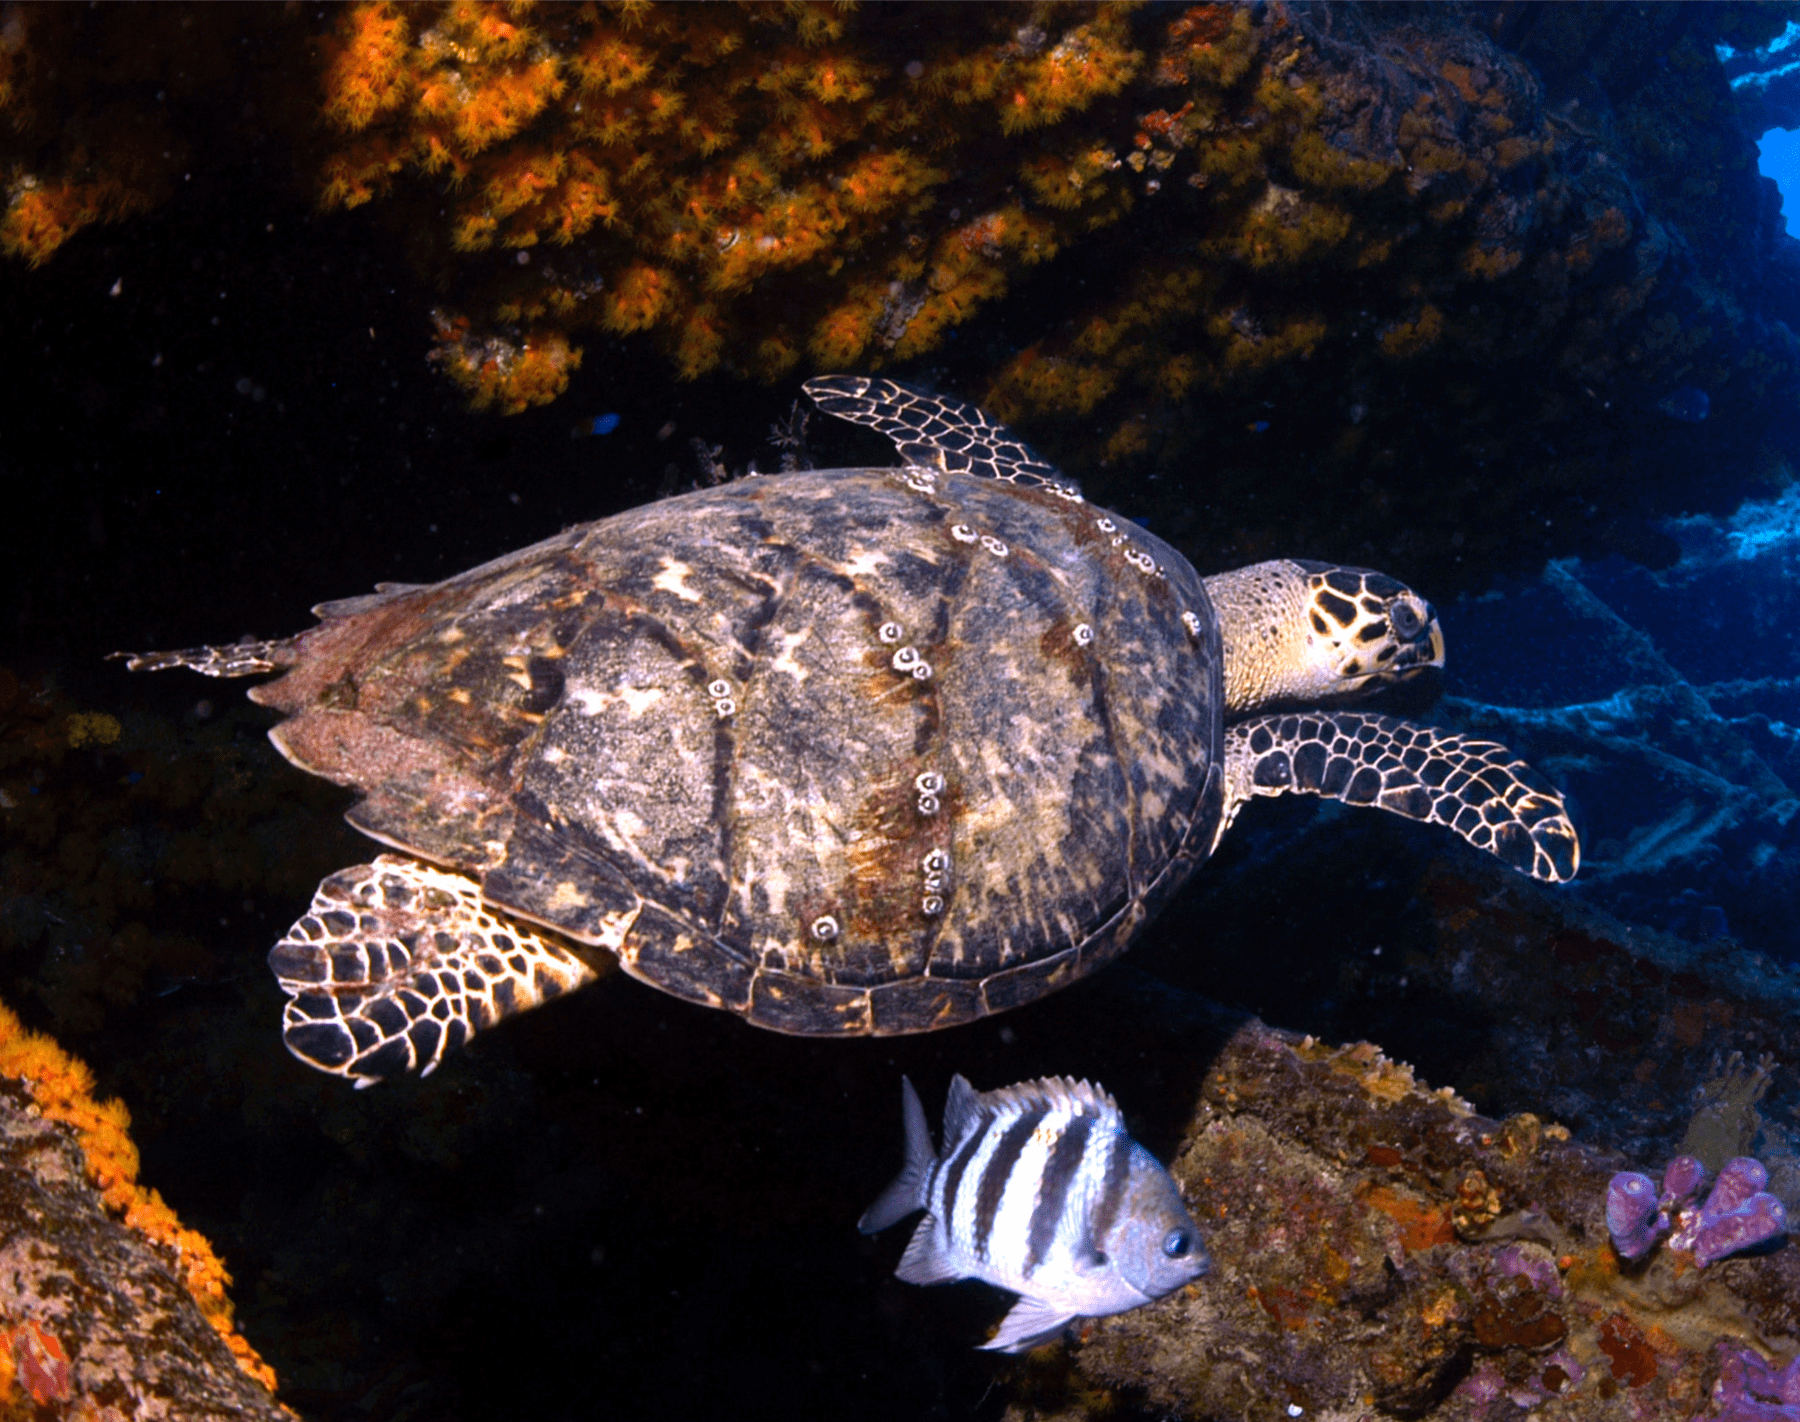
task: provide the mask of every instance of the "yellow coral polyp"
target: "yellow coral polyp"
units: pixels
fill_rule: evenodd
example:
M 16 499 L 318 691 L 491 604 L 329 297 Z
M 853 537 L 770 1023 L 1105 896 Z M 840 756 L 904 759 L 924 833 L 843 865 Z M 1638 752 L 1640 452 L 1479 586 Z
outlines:
M 569 62 L 581 90 L 618 94 L 642 84 L 653 72 L 653 53 L 640 46 L 622 39 L 610 29 L 599 29 L 575 51 Z
M 273 1392 L 278 1382 L 273 1371 L 235 1330 L 232 1307 L 225 1291 L 231 1278 L 204 1236 L 185 1228 L 157 1193 L 138 1184 L 139 1155 L 129 1136 L 130 1115 L 121 1100 L 94 1101 L 93 1076 L 85 1064 L 67 1054 L 49 1037 L 26 1030 L 14 1012 L 0 1003 L 0 1076 L 23 1083 L 42 1116 L 73 1129 L 90 1175 L 106 1207 L 147 1238 L 175 1252 L 184 1282 L 209 1323 L 221 1334 L 244 1370 Z
M 816 327 L 807 347 L 822 369 L 843 369 L 855 366 L 874 337 L 876 325 L 884 310 L 887 296 L 885 284 L 865 283 L 853 289 L 849 300 L 831 311 Z
M 1097 22 L 1074 30 L 1050 51 L 1025 67 L 1019 86 L 1002 112 L 1002 129 L 1008 132 L 1051 124 L 1099 99 L 1119 92 L 1135 74 L 1143 57 L 1124 45 L 1123 7 L 1110 7 Z
M 149 197 L 133 193 L 117 181 L 105 179 L 91 182 L 68 181 L 44 184 L 28 181 L 17 184 L 0 224 L 0 249 L 37 267 L 77 232 L 96 222 L 116 219 L 148 205 Z
M 485 201 L 497 215 L 504 217 L 541 200 L 555 188 L 568 164 L 568 155 L 553 153 L 525 153 L 510 156 L 490 169 L 482 190 Z
M 872 91 L 867 69 L 853 58 L 840 55 L 822 59 L 807 77 L 805 86 L 808 91 L 823 103 L 839 103 L 866 99 Z
M 454 0 L 445 22 L 445 28 L 464 38 L 471 49 L 482 58 L 489 61 L 514 59 L 520 56 L 534 43 L 536 36 L 529 28 L 515 24 L 499 8 L 469 0 Z
M 405 65 L 410 40 L 407 20 L 396 4 L 380 3 L 352 7 L 340 38 L 329 57 L 324 78 L 326 118 L 352 132 L 368 127 L 379 116 L 405 104 L 412 77 Z
M 904 203 L 942 180 L 943 173 L 914 155 L 905 153 L 878 153 L 861 156 L 841 175 L 839 190 L 847 207 L 858 213 L 884 212 Z
M 566 245 L 598 223 L 611 223 L 619 212 L 604 171 L 584 155 L 576 154 L 570 158 L 570 171 L 554 201 L 548 204 L 547 236 Z
M 452 119 L 457 137 L 470 153 L 477 153 L 514 135 L 564 89 L 556 61 L 548 59 L 520 70 L 498 72 L 488 77 L 453 109 Z
M 605 303 L 604 323 L 609 329 L 622 334 L 645 329 L 657 323 L 674 308 L 676 293 L 669 272 L 644 264 L 635 264 L 623 273 Z
M 405 165 L 406 158 L 387 138 L 378 136 L 359 141 L 327 157 L 321 168 L 321 201 L 323 206 L 353 208 L 372 199 L 388 188 L 393 178 Z
M 696 307 L 683 323 L 674 354 L 676 366 L 683 378 L 693 379 L 713 368 L 717 364 L 724 345 L 725 329 L 717 307 L 708 303 Z

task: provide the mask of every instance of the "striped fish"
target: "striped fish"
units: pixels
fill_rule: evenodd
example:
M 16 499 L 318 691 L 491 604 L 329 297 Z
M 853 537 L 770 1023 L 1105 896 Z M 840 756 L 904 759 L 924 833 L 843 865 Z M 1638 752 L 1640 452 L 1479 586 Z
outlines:
M 980 1094 L 959 1074 L 951 1084 L 944 1118 L 941 1155 L 933 1152 L 923 1107 L 909 1080 L 902 1081 L 906 1158 L 899 1176 L 864 1214 L 857 1227 L 867 1235 L 886 1229 L 918 1209 L 927 1210 L 896 1270 L 898 1278 L 918 1285 L 974 1277 L 1021 1294 L 986 1348 L 1016 1353 L 1050 1339 L 1074 1318 L 1124 1312 L 1159 1298 L 1205 1273 L 1210 1261 L 1173 1180 L 1152 1156 L 1128 1136 L 1116 1102 L 1101 1088 L 1064 1078 L 1046 1078 Z

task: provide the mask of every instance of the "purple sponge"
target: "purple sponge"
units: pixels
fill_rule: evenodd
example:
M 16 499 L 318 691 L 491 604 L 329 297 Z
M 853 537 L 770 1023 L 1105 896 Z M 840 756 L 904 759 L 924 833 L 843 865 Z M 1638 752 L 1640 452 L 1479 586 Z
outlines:
M 1756 1352 L 1720 1343 L 1720 1376 L 1713 1389 L 1713 1398 L 1718 1407 L 1716 1422 L 1800 1422 L 1800 1357 L 1778 1370 L 1772 1367 Z
M 1659 1214 L 1657 1193 L 1653 1182 L 1645 1175 L 1635 1172 L 1618 1172 L 1609 1183 L 1606 1199 L 1606 1217 L 1609 1231 L 1618 1253 L 1625 1259 L 1636 1259 L 1649 1251 L 1668 1222 L 1667 1216 Z
M 1787 1228 L 1783 1202 L 1766 1191 L 1767 1170 L 1751 1157 L 1737 1157 L 1726 1163 L 1703 1204 L 1692 1201 L 1707 1178 L 1703 1165 L 1691 1156 L 1678 1156 L 1666 1166 L 1660 1197 L 1649 1177 L 1635 1172 L 1619 1172 L 1610 1180 L 1605 1201 L 1608 1228 L 1620 1257 L 1633 1261 L 1648 1253 L 1673 1220 L 1674 1230 L 1667 1241 L 1670 1248 L 1690 1253 L 1701 1267 L 1783 1235 Z

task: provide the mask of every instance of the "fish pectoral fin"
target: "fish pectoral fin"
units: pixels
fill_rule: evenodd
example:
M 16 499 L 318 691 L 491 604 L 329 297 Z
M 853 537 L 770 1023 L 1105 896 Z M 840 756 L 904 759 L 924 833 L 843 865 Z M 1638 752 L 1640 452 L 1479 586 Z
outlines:
M 1052 1341 L 1066 1325 L 1079 1315 L 1066 1311 L 1054 1304 L 1028 1297 L 1021 1297 L 1002 1321 L 994 1338 L 981 1346 L 986 1350 L 1019 1353 L 1039 1344 Z
M 896 1276 L 904 1282 L 925 1285 L 958 1279 L 965 1276 L 939 1249 L 936 1240 L 936 1221 L 928 1215 L 917 1227 L 896 1269 Z
M 1074 1266 L 1079 1274 L 1088 1275 L 1107 1268 L 1110 1262 L 1108 1255 L 1101 1249 L 1092 1237 L 1091 1233 L 1084 1229 L 1083 1234 L 1074 1252 Z

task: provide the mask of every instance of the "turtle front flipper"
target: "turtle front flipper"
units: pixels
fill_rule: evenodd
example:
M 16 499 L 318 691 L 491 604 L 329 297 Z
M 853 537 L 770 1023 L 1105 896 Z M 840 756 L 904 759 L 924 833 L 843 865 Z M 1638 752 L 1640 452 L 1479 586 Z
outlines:
M 152 671 L 183 668 L 214 677 L 228 678 L 252 675 L 281 669 L 294 664 L 293 646 L 295 638 L 270 641 L 246 641 L 224 646 L 206 646 L 172 651 L 139 653 L 119 652 L 109 654 L 107 660 L 124 660 L 129 671 Z
M 1579 841 L 1559 793 L 1504 745 L 1390 717 L 1358 712 L 1300 712 L 1253 717 L 1226 728 L 1225 742 L 1226 803 L 1217 834 L 1221 836 L 1244 801 L 1254 795 L 1305 793 L 1388 810 L 1415 820 L 1441 824 L 1520 871 L 1551 883 L 1572 879 L 1579 865 Z
M 321 1070 L 354 1080 L 359 1089 L 406 1070 L 434 1071 L 444 1054 L 484 1028 L 596 979 L 596 969 L 557 943 L 485 907 L 475 881 L 398 856 L 380 855 L 373 863 L 352 866 L 321 881 L 309 910 L 270 952 L 269 964 L 290 1000 L 284 1012 L 283 1040 L 295 1057 Z
M 1071 497 L 1077 493 L 1074 485 L 1003 425 L 970 403 L 923 391 L 886 378 L 834 375 L 807 380 L 802 388 L 823 412 L 875 429 L 893 442 L 899 454 L 910 464 L 953 472 L 968 472 L 1024 486 L 1051 488 Z

